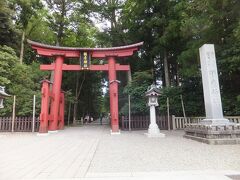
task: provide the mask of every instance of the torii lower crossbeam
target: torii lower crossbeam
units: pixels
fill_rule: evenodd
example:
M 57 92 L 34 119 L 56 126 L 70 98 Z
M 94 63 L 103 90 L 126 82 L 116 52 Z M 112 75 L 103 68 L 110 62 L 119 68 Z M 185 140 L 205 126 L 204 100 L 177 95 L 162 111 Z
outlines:
M 109 71 L 109 65 L 107 64 L 103 65 L 90 65 L 89 71 L 90 70 L 91 71 Z M 79 65 L 71 65 L 63 64 L 62 69 L 64 71 L 78 71 L 82 70 L 82 67 Z M 128 71 L 130 70 L 130 66 L 128 65 L 124 65 L 116 64 L 116 71 Z M 40 69 L 43 70 L 48 70 L 53 71 L 55 68 L 55 63 L 53 63 L 49 65 L 40 65 Z

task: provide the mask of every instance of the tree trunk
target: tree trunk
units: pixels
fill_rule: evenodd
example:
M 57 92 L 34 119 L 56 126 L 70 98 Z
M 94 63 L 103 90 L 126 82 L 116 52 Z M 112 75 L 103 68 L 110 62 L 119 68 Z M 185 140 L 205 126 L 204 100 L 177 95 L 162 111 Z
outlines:
M 115 0 L 113 0 L 110 2 L 110 6 L 115 7 L 112 9 L 111 16 L 111 28 L 112 30 L 116 28 L 117 23 L 116 16 L 116 4 Z
M 73 125 L 76 125 L 77 115 L 78 104 L 78 100 L 80 96 L 84 81 L 85 81 L 85 70 L 84 73 L 83 79 L 79 87 L 79 81 L 80 77 L 79 76 L 79 72 L 77 75 L 77 79 L 75 93 L 75 99 L 74 106 L 73 121 Z
M 77 81 L 76 79 L 77 83 L 76 81 L 75 96 L 74 102 L 73 113 L 73 124 L 74 126 L 78 123 L 76 123 L 77 118 L 77 114 L 78 100 L 78 94 L 79 80 L 79 71 L 77 74 Z
M 77 99 L 75 99 L 73 111 L 73 126 L 76 126 L 77 124 L 77 120 L 76 122 L 77 118 L 77 109 L 78 105 L 76 104 L 79 103 L 75 100 Z
M 57 34 L 57 44 L 56 42 L 57 46 L 63 45 L 62 44 L 63 35 L 64 31 L 63 33 L 64 29 L 64 24 L 66 13 L 67 9 L 66 11 L 66 6 L 65 1 L 62 1 L 61 14 L 61 19 L 59 25 L 58 33 Z
M 176 64 L 176 86 L 179 86 L 180 85 L 179 72 L 179 67 L 177 63 Z
M 23 64 L 23 60 L 24 50 L 24 46 L 25 34 L 25 30 L 23 30 L 21 42 L 21 46 L 20 55 L 20 59 L 19 57 L 20 64 Z
M 110 17 L 111 28 L 110 26 L 111 30 L 112 46 L 118 46 L 119 44 L 118 40 L 117 39 L 117 26 L 116 11 L 116 3 L 118 3 L 114 0 L 110 0 L 109 2 L 108 0 L 108 6 L 112 7 L 111 8 Z
M 170 85 L 169 71 L 168 66 L 168 61 L 167 52 L 165 48 L 164 53 L 164 68 L 165 82 L 166 87 L 169 87 Z

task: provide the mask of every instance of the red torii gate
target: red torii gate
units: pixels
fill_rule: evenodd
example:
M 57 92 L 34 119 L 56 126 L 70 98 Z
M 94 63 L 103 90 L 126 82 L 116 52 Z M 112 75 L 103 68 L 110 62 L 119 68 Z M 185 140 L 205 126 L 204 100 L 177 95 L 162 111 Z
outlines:
M 49 131 L 56 131 L 64 128 L 64 94 L 61 90 L 62 76 L 63 71 L 71 70 L 76 71 L 82 70 L 101 71 L 108 71 L 109 77 L 110 110 L 111 120 L 111 133 L 119 133 L 118 103 L 118 82 L 116 78 L 116 71 L 130 71 L 129 65 L 121 65 L 116 62 L 116 57 L 127 57 L 132 56 L 134 51 L 137 51 L 140 46 L 143 45 L 143 42 L 125 46 L 106 48 L 78 48 L 66 47 L 52 46 L 28 40 L 28 44 L 29 42 L 34 50 L 35 49 L 39 55 L 50 57 L 55 57 L 55 62 L 49 65 L 41 65 L 40 68 L 42 70 L 49 70 L 54 71 L 54 79 L 51 92 L 49 86 L 50 81 L 44 80 L 42 83 L 42 99 L 40 119 L 40 133 L 47 133 L 49 129 Z M 108 64 L 100 65 L 91 65 L 91 58 L 104 58 L 108 60 Z M 78 58 L 80 61 L 80 65 L 70 65 L 64 64 L 64 58 Z M 49 96 L 52 99 L 49 101 Z M 49 112 L 49 107 L 50 107 L 50 115 Z M 50 106 L 49 106 L 49 102 L 51 102 Z

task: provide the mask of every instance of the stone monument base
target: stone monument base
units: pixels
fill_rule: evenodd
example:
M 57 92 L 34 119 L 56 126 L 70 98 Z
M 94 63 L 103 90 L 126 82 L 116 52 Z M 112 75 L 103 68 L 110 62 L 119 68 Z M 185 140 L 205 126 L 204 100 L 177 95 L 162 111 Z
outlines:
M 184 137 L 190 139 L 205 143 L 214 145 L 233 144 L 240 144 L 240 124 L 232 123 L 222 124 L 218 125 L 214 124 L 203 124 L 199 123 L 201 124 L 187 124 L 185 127 L 185 133 Z
M 198 124 L 209 125 L 225 125 L 234 124 L 228 121 L 230 120 L 223 118 L 221 119 L 204 119 Z

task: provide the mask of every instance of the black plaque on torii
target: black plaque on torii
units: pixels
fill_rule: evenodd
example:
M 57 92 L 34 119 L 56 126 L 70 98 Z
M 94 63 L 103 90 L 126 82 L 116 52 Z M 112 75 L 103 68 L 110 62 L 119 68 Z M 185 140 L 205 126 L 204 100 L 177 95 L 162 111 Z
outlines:
M 86 52 L 82 51 L 84 52 L 80 52 L 80 65 L 82 70 L 89 70 L 90 68 L 91 60 L 91 56 L 90 52 Z

